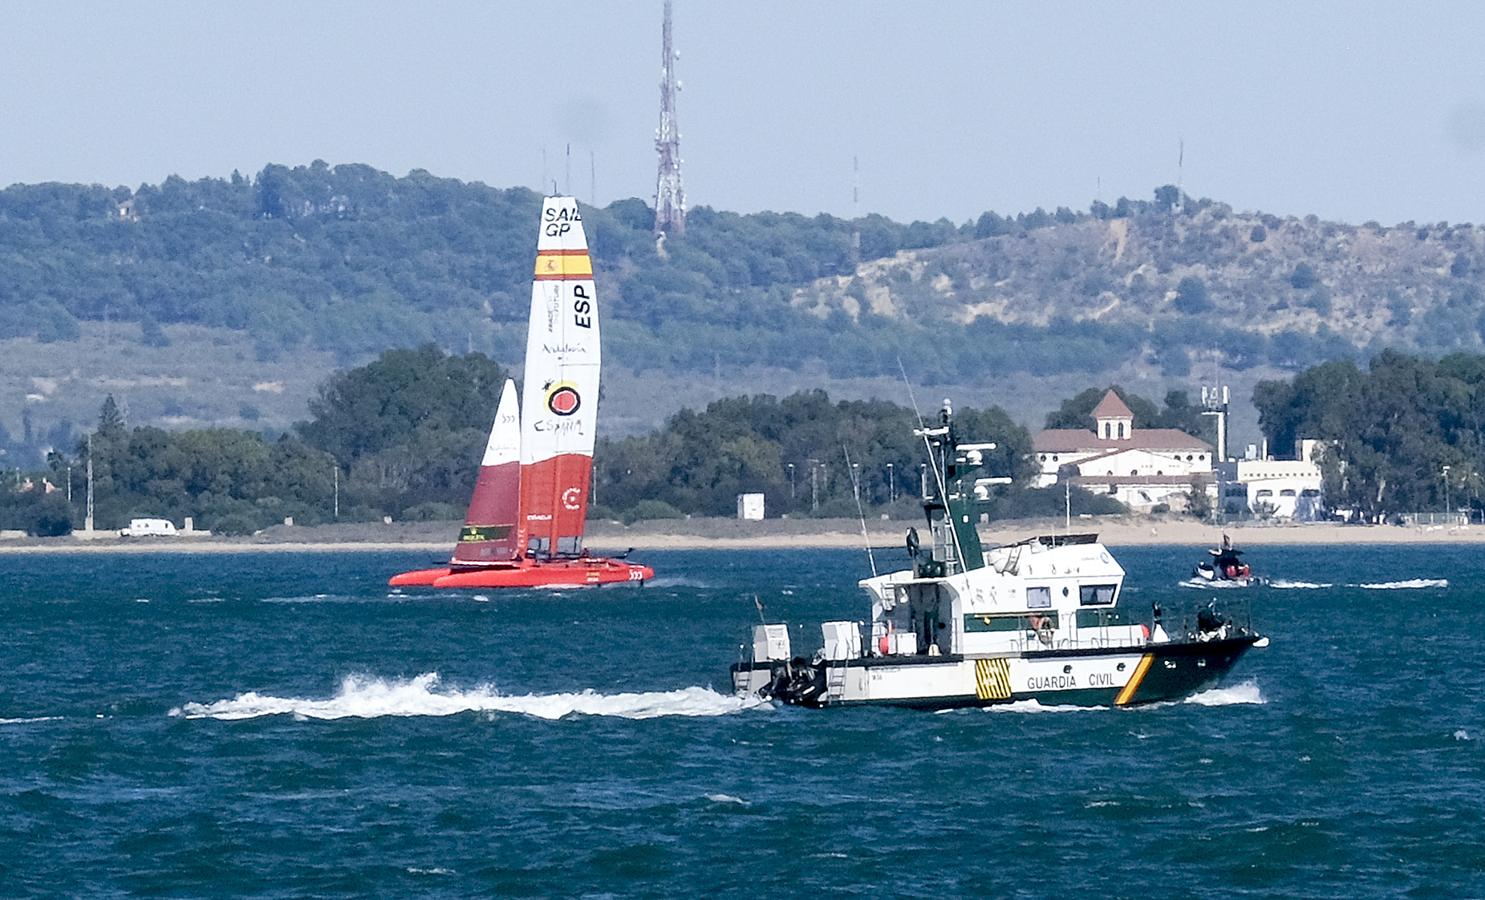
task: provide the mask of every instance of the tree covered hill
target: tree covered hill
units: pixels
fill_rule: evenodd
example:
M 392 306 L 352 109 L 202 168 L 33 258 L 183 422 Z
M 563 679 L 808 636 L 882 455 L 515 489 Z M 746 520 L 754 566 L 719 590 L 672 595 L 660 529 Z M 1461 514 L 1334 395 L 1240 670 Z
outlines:
M 700 207 L 690 211 L 686 236 L 657 247 L 647 204 L 635 198 L 584 210 L 604 296 L 606 361 L 665 393 L 705 373 L 718 397 L 737 391 L 721 380 L 764 368 L 800 374 L 794 385 L 768 388 L 779 393 L 816 386 L 860 397 L 879 395 L 902 361 L 915 383 L 952 385 L 964 401 L 1004 403 L 1028 422 L 1070 387 L 1116 380 L 1150 390 L 1188 387 L 1190 369 L 1216 349 L 1240 386 L 1330 359 L 1357 359 L 1387 345 L 1427 353 L 1479 349 L 1485 308 L 1485 230 L 1471 226 L 1349 225 L 1241 212 L 1164 187 L 1151 200 L 1004 216 L 990 211 L 965 224 L 768 213 L 742 215 Z M 63 393 L 94 383 L 82 406 L 95 410 L 103 389 L 132 391 L 125 400 L 197 424 L 241 424 L 261 405 L 258 381 L 287 384 L 264 419 L 284 428 L 295 414 L 274 411 L 307 400 L 311 382 L 281 372 L 363 362 L 385 349 L 434 343 L 518 366 L 522 352 L 539 195 L 524 188 L 501 189 L 414 172 L 399 178 L 364 165 L 315 162 L 307 167 L 268 166 L 252 177 L 169 179 L 135 189 L 63 184 L 15 185 L 0 192 L 0 338 L 68 343 L 126 321 L 140 352 L 114 360 L 118 372 L 192 353 L 197 359 L 225 352 L 227 333 L 246 336 L 250 351 L 238 358 L 237 395 L 208 407 L 199 397 L 229 388 L 197 378 L 168 398 L 69 372 L 12 372 L 17 397 L 36 390 L 46 397 L 34 425 L 43 432 L 67 418 Z M 25 424 L 5 406 L 3 419 L 14 432 Z M 678 407 L 658 403 L 654 424 Z M 201 334 L 191 348 L 170 345 Z
M 522 350 L 540 197 L 526 188 L 496 189 L 415 172 L 401 179 L 362 165 L 331 166 L 319 161 L 307 167 L 268 166 L 254 178 L 182 180 L 131 189 L 62 184 L 16 185 L 0 192 L 0 338 L 33 335 L 50 342 L 75 339 L 79 320 L 141 322 L 146 342 L 166 340 L 160 324 L 220 326 L 248 331 L 265 360 L 300 347 L 330 350 L 351 359 L 432 340 L 462 350 L 474 345 L 509 361 Z M 687 237 L 660 252 L 651 235 L 652 212 L 640 201 L 628 200 L 584 212 L 605 295 L 611 349 L 631 364 L 710 369 L 720 353 L 734 358 L 739 331 L 763 340 L 749 355 L 792 361 L 799 327 L 826 338 L 827 328 L 792 309 L 789 290 L 854 267 L 856 260 L 941 244 L 959 234 L 949 223 L 901 225 L 873 215 L 854 224 L 830 217 L 768 214 L 746 216 L 694 209 Z
M 1088 214 L 1034 214 L 1014 223 L 987 212 L 974 226 L 974 237 L 863 264 L 855 273 L 826 279 L 795 293 L 794 303 L 824 319 L 843 315 L 854 323 L 936 324 L 947 334 L 982 335 L 990 359 L 1003 366 L 1054 371 L 1110 365 L 1129 358 L 1143 359 L 1169 376 L 1185 376 L 1197 354 L 1217 347 L 1225 365 L 1242 370 L 1263 365 L 1291 371 L 1327 359 L 1365 357 L 1392 346 L 1434 354 L 1480 348 L 1485 330 L 1485 229 L 1469 225 L 1351 225 L 1236 211 L 1225 204 L 1183 197 L 1167 186 L 1150 202 L 1095 203 Z

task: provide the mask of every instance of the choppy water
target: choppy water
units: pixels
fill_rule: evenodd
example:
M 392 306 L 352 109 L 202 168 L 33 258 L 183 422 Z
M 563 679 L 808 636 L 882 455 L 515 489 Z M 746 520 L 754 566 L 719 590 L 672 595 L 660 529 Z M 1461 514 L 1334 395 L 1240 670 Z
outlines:
M 774 616 L 800 623 L 864 615 L 853 581 L 868 573 L 861 554 L 845 552 L 645 553 L 662 575 L 650 588 L 556 593 L 388 593 L 383 578 L 426 559 L 406 554 L 0 558 L 0 895 L 540 895 L 717 894 L 992 895 L 1485 895 L 1485 671 L 1485 570 L 1479 550 L 1457 547 L 1253 549 L 1248 559 L 1282 586 L 1252 590 L 1255 622 L 1273 635 L 1273 646 L 1245 657 L 1228 683 L 1184 703 L 1132 710 L 1007 709 L 936 714 L 888 709 L 798 710 L 741 702 L 726 693 L 726 672 L 755 617 L 754 591 Z M 1117 552 L 1129 572 L 1127 603 L 1194 596 L 1180 585 L 1202 548 L 1142 548 Z

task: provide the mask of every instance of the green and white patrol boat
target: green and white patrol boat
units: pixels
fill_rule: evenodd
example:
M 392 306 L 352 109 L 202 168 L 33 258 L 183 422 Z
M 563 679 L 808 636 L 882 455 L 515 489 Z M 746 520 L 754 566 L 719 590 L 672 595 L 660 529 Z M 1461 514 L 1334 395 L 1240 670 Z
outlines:
M 1001 546 L 983 547 L 975 525 L 974 504 L 992 485 L 1009 479 L 982 477 L 983 454 L 994 444 L 959 444 L 947 400 L 938 427 L 916 429 L 932 461 L 933 478 L 923 494 L 933 545 L 921 547 L 915 529 L 907 538 L 913 568 L 860 581 L 871 598 L 871 624 L 843 621 L 823 623 L 823 647 L 811 657 L 793 656 L 786 624 L 754 625 L 752 659 L 732 666 L 734 692 L 810 707 L 874 703 L 934 709 L 1036 701 L 1042 705 L 1127 706 L 1182 698 L 1218 682 L 1250 647 L 1267 645 L 1268 639 L 1253 631 L 1243 603 L 1220 607 L 1215 600 L 1181 614 L 1155 604 L 1141 616 L 1122 603 L 1123 569 L 1095 535 L 1044 535 Z

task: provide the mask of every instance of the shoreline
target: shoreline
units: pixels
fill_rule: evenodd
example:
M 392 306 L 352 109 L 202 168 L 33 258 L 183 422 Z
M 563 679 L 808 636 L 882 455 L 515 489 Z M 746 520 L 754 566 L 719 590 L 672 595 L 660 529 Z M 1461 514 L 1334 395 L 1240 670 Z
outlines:
M 0 555 L 26 555 L 186 553 L 190 554 L 273 553 L 425 552 L 440 558 L 451 551 L 458 526 L 447 523 L 405 523 L 394 525 L 335 525 L 304 527 L 275 527 L 252 537 L 233 538 L 217 537 L 138 539 L 95 537 L 28 538 L 0 542 Z M 1318 524 L 1222 526 L 1171 519 L 1120 519 L 1076 521 L 1072 533 L 1099 532 L 1103 543 L 1111 547 L 1174 545 L 1216 547 L 1225 531 L 1237 546 L 1289 546 L 1371 544 L 1485 544 L 1485 526 L 1415 528 L 1410 526 Z M 863 549 L 861 523 L 854 520 L 769 520 L 750 523 L 727 519 L 695 519 L 640 523 L 630 527 L 598 522 L 590 531 L 586 543 L 596 556 L 634 550 Z M 1009 543 L 1039 534 L 1062 534 L 1065 529 L 1061 521 L 1025 520 L 980 526 L 981 539 L 988 545 Z M 867 534 L 873 550 L 901 547 L 909 526 L 927 532 L 919 521 L 868 522 Z

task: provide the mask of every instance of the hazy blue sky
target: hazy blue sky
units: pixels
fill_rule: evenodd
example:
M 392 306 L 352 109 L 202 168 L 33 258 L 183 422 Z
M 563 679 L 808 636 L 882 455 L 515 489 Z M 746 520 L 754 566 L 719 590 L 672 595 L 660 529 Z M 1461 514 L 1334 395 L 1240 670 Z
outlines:
M 1315 3 L 728 3 L 676 0 L 682 144 L 689 203 L 729 209 L 851 213 L 852 156 L 860 156 L 861 209 L 903 218 L 971 218 L 987 208 L 1004 212 L 1138 196 L 1175 179 L 1178 141 L 1185 139 L 1185 189 L 1244 208 L 1361 221 L 1485 220 L 1485 4 Z M 572 191 L 589 200 L 589 151 L 596 155 L 596 200 L 653 196 L 661 3 L 527 2 L 523 3 L 10 3 L 0 9 L 0 182 L 73 181 L 127 184 L 259 170 L 265 163 L 365 162 L 401 175 L 413 168 L 499 186 L 539 184 L 545 147 L 547 177 L 564 180 L 564 146 L 573 145 Z

